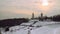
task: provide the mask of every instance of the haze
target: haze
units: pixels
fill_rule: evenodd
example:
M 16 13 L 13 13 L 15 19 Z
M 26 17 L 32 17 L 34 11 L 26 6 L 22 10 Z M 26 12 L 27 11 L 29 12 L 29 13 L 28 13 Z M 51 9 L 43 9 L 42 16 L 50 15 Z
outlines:
M 31 18 L 31 15 L 34 11 L 35 17 L 39 16 L 41 12 L 45 15 L 50 16 L 51 16 L 55 15 L 60 14 L 60 0 L 47 0 L 48 2 L 43 1 L 45 0 L 42 1 L 44 2 L 46 3 L 44 4 L 43 2 L 43 6 L 42 7 L 42 2 L 41 0 L 0 0 L 0 19 L 4 19 L 13 18 L 23 18 L 21 17 Z M 48 5 L 47 6 L 47 4 L 48 4 Z

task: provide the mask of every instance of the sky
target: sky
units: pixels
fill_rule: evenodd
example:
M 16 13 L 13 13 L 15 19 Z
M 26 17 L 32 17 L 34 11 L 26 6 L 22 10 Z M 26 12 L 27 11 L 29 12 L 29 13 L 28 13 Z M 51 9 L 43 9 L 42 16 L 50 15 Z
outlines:
M 15 18 L 24 18 L 22 17 L 26 18 L 24 17 L 29 18 L 31 18 L 32 13 L 34 12 L 35 16 L 36 17 L 40 16 L 41 11 L 44 15 L 48 16 L 52 16 L 55 15 L 60 14 L 60 0 L 0 0 L 0 19 L 4 19 Z

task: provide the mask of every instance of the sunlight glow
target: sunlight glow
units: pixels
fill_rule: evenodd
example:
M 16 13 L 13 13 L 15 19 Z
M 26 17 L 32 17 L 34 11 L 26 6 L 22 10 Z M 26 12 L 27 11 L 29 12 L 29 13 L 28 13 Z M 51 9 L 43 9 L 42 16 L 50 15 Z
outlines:
M 48 6 L 48 0 L 42 0 L 42 5 L 44 6 Z
M 42 11 L 45 12 L 46 11 L 47 12 L 54 8 L 55 2 L 54 0 L 40 0 L 38 4 L 38 8 Z

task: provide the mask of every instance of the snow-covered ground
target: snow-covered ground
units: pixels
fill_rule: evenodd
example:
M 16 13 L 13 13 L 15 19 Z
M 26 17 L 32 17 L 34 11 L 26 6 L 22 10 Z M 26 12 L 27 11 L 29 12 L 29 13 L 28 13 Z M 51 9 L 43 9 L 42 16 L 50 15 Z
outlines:
M 46 25 L 37 29 L 31 31 L 31 34 L 60 34 L 60 24 L 52 24 L 50 25 Z
M 2 31 L 2 34 L 60 34 L 60 22 L 47 21 L 41 21 L 35 20 L 31 20 L 27 23 L 22 23 L 21 25 L 15 26 L 9 28 L 9 31 L 6 32 Z M 40 27 L 37 27 L 38 26 Z

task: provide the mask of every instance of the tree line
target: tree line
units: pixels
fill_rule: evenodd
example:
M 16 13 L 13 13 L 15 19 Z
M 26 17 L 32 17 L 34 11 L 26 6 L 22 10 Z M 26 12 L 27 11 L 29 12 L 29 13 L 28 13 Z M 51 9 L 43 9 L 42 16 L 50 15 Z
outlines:
M 45 16 L 43 18 L 39 17 L 39 20 L 43 20 L 41 21 L 45 20 L 50 19 L 48 20 L 55 21 L 59 21 L 60 23 L 60 15 L 56 15 L 52 16 L 49 17 Z
M 10 19 L 0 20 L 0 27 L 7 27 L 8 26 L 9 27 L 17 25 L 20 25 L 21 23 L 25 23 L 29 21 L 29 19 L 25 18 L 19 18 L 15 19 Z

